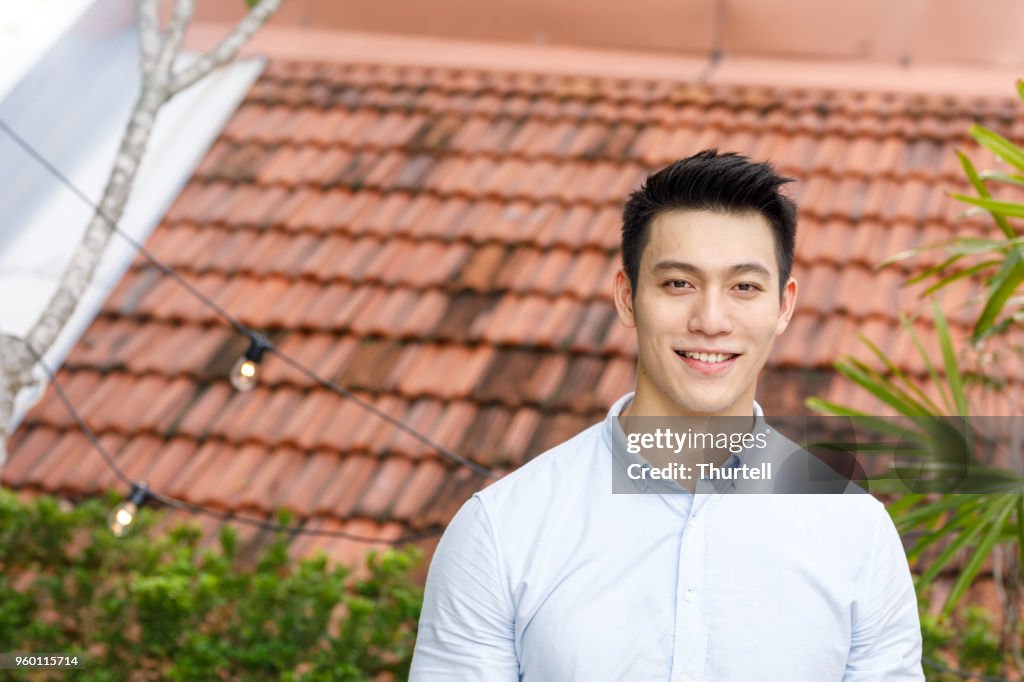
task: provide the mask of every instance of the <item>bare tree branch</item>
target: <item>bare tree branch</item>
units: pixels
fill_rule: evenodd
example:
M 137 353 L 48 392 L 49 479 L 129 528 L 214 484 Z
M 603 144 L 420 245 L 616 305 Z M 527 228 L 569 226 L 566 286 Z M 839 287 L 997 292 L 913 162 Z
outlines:
M 51 346 L 69 319 L 92 277 L 108 243 L 114 227 L 121 217 L 158 110 L 166 99 L 163 95 L 164 83 L 160 83 L 161 74 L 155 72 L 149 86 L 145 85 L 132 113 L 97 210 L 90 221 L 83 237 L 63 274 L 57 289 L 26 338 L 30 345 L 41 353 L 45 353 Z
M 139 34 L 139 44 L 143 79 L 147 78 L 154 68 L 157 56 L 161 47 L 161 37 L 159 28 L 158 7 L 158 0 L 139 0 L 137 6 L 137 27 Z
M 172 70 L 195 5 L 195 0 L 177 0 L 171 20 L 164 35 L 160 34 L 156 0 L 138 0 L 138 29 L 143 75 L 140 93 L 132 111 L 99 204 L 54 293 L 25 339 L 0 335 L 0 471 L 6 462 L 6 444 L 16 397 L 22 389 L 32 384 L 32 369 L 36 362 L 23 343 L 27 343 L 40 357 L 50 349 L 74 312 L 100 262 L 116 226 L 122 216 L 159 110 L 174 94 L 232 60 L 242 46 L 281 4 L 283 0 L 262 0 L 215 50 L 204 55 L 180 76 L 172 79 Z
M 7 334 L 0 334 L 0 370 L 0 405 L 0 432 L 3 436 L 0 440 L 0 470 L 6 459 L 6 434 L 13 412 L 15 398 L 19 390 L 31 383 L 31 368 L 34 364 L 34 358 L 28 357 L 28 352 L 21 339 Z
M 174 61 L 177 55 L 195 7 L 195 0 L 176 0 L 173 16 L 167 29 L 162 48 L 157 58 L 156 71 L 160 74 L 165 84 L 169 83 Z M 167 96 L 168 100 L 172 94 L 168 92 Z
M 169 91 L 169 97 L 187 88 L 206 75 L 234 59 L 240 49 L 280 6 L 284 0 L 261 0 L 218 46 L 201 56 L 192 64 L 181 72 L 173 76 Z

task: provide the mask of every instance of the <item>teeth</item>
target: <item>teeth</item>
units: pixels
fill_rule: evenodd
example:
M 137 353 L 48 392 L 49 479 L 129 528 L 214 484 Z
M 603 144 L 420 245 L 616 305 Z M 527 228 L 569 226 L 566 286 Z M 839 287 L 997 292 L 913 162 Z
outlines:
M 683 352 L 683 355 L 692 359 L 696 359 L 705 363 L 715 363 L 722 362 L 732 357 L 732 354 L 708 353 Z

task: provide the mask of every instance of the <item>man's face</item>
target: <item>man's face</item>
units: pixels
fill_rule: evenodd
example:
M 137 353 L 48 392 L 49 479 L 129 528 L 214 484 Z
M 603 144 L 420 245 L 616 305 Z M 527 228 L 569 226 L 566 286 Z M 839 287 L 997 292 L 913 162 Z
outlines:
M 638 355 L 637 390 L 633 405 L 636 414 L 659 415 L 716 415 L 749 416 L 759 373 L 769 354 L 775 337 L 783 332 L 794 310 L 797 283 L 790 277 L 779 300 L 779 274 L 772 229 L 760 213 L 727 214 L 704 211 L 673 211 L 660 214 L 651 223 L 649 241 L 642 255 L 635 295 L 623 270 L 616 275 L 616 305 L 622 322 L 637 329 Z

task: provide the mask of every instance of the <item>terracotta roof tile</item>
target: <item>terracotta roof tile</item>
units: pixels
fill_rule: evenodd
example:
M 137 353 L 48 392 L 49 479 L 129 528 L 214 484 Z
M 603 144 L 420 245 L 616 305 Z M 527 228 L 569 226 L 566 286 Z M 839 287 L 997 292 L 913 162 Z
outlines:
M 595 389 L 595 403 L 602 405 L 610 405 L 619 397 L 634 387 L 636 367 L 635 363 L 625 358 L 617 358 L 608 362 L 603 369 L 599 382 Z
M 288 431 L 284 437 L 293 439 L 297 447 L 304 450 L 308 450 L 326 446 L 328 442 L 327 434 L 329 430 L 341 426 L 334 423 L 334 419 L 344 398 L 333 393 L 318 391 L 311 394 L 308 399 L 312 403 L 304 406 L 305 412 L 300 420 L 297 416 L 288 426 Z
M 198 440 L 205 438 L 210 432 L 213 424 L 221 417 L 229 402 L 236 398 L 236 393 L 227 382 L 220 382 L 210 385 L 200 386 L 196 396 L 185 411 L 176 426 L 176 433 L 184 437 L 188 437 Z
M 378 466 L 375 473 L 364 488 L 359 501 L 353 511 L 355 515 L 377 519 L 387 519 L 392 506 L 409 478 L 414 466 L 409 460 L 395 457 L 388 459 Z
M 769 360 L 773 366 L 785 368 L 801 367 L 806 360 L 806 350 L 809 338 L 813 344 L 814 335 L 819 326 L 817 317 L 814 313 L 808 312 L 806 308 L 798 308 L 798 312 L 792 318 L 785 333 L 776 339 Z
M 336 453 L 322 452 L 314 452 L 303 457 L 297 473 L 291 477 L 283 490 L 285 495 L 278 504 L 288 509 L 301 518 L 309 516 L 316 508 L 317 501 L 330 482 L 339 472 L 340 459 Z
M 453 450 L 458 450 L 460 446 L 460 441 L 470 429 L 479 412 L 479 407 L 471 402 L 458 401 L 446 403 L 442 413 L 433 424 L 426 427 L 423 431 L 434 441 Z M 437 452 L 431 452 L 432 456 L 437 456 Z
M 636 344 L 634 331 L 620 323 L 621 322 L 615 317 L 608 327 L 608 330 L 604 338 L 604 346 L 609 353 L 615 353 L 619 355 L 635 356 L 636 352 Z
M 37 427 L 28 432 L 25 437 L 11 440 L 12 449 L 8 459 L 2 471 L 2 481 L 4 485 L 18 488 L 29 484 L 31 480 L 30 475 L 33 469 L 42 463 L 52 452 L 53 447 L 60 437 L 59 433 L 51 429 Z M 76 434 L 72 437 L 81 437 L 80 443 L 84 447 L 89 447 L 84 437 Z
M 226 447 L 223 443 L 215 441 L 208 441 L 184 461 L 180 470 L 165 489 L 168 495 L 179 498 L 189 499 L 192 491 L 196 485 L 203 481 L 204 473 L 217 458 L 219 450 Z M 209 483 L 214 484 L 220 479 L 210 478 Z
M 395 496 L 394 505 L 390 511 L 390 517 L 408 523 L 416 523 L 419 519 L 422 511 L 433 499 L 439 490 L 447 473 L 446 468 L 438 462 L 429 460 L 418 463 L 403 485 L 401 494 Z
M 909 373 L 924 374 L 923 362 L 898 323 L 898 312 L 918 307 L 917 290 L 899 287 L 908 269 L 936 262 L 935 254 L 876 272 L 874 265 L 896 252 L 958 233 L 990 234 L 988 221 L 958 219 L 966 207 L 945 194 L 966 187 L 955 151 L 964 148 L 982 169 L 998 163 L 965 136 L 975 120 L 1016 135 L 1023 125 L 1008 102 L 565 76 L 272 60 L 146 245 L 244 323 L 269 334 L 280 350 L 442 444 L 477 461 L 511 469 L 603 417 L 609 403 L 632 385 L 636 354 L 634 332 L 618 321 L 611 297 L 623 199 L 652 169 L 707 146 L 746 151 L 798 180 L 786 189 L 801 205 L 795 275 L 800 282 L 799 312 L 775 346 L 763 384 L 787 409 L 800 410 L 807 390 L 868 407 L 870 400 L 833 379 L 832 363 L 844 353 L 878 366 L 856 334 L 863 331 Z M 476 475 L 447 463 L 438 452 L 268 355 L 257 388 L 240 395 L 225 377 L 246 341 L 159 271 L 137 258 L 69 357 L 58 377 L 90 425 L 127 471 L 182 499 L 269 518 L 279 506 L 293 509 L 308 526 L 387 536 L 444 523 L 482 482 Z M 50 388 L 13 438 L 2 482 L 17 489 L 89 494 L 121 486 L 79 433 Z M 353 541 L 304 538 L 292 550 L 322 549 L 335 558 L 357 559 L 369 546 Z M 966 335 L 968 298 L 978 285 L 967 283 L 943 299 L 956 336 Z M 930 351 L 938 352 L 929 322 L 916 326 Z
M 335 515 L 342 517 L 351 515 L 359 497 L 378 467 L 377 459 L 363 455 L 348 455 L 339 465 L 333 477 L 327 480 L 315 504 L 314 512 L 319 515 Z
M 619 324 L 613 304 L 601 301 L 597 301 L 583 307 L 582 313 L 574 330 L 571 339 L 569 349 L 579 352 L 597 351 L 604 348 L 606 340 L 612 327 Z
M 158 445 L 148 462 L 148 466 L 143 476 L 151 489 L 161 491 L 167 489 L 169 484 L 179 475 L 186 464 L 195 455 L 197 448 L 196 442 L 189 438 L 175 438 Z
M 269 449 L 262 466 L 250 482 L 249 486 L 240 492 L 240 505 L 249 508 L 271 511 L 275 510 L 280 506 L 284 488 L 293 480 L 301 466 L 304 456 L 294 449 L 287 447 Z
M 85 370 L 70 372 L 62 369 L 57 375 L 57 380 L 61 385 L 72 404 L 79 407 L 83 404 L 87 397 L 93 394 L 103 377 L 101 373 L 95 371 Z M 68 428 L 74 424 L 73 418 L 63 403 L 57 397 L 55 390 L 52 385 L 47 388 L 34 413 L 34 419 L 40 423 L 59 429 Z

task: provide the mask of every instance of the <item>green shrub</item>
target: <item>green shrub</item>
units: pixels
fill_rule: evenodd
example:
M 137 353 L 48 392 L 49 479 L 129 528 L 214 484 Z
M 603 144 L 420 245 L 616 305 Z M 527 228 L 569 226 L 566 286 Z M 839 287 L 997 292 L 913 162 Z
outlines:
M 953 618 L 928 612 L 928 597 L 922 597 L 921 616 L 924 668 L 928 682 L 960 682 L 968 673 L 972 677 L 982 675 L 991 677 L 1009 674 L 1012 667 L 1003 650 L 997 627 L 991 614 L 977 606 L 969 605 L 959 608 Z M 943 671 L 940 667 L 948 668 L 959 672 Z M 1024 627 L 1018 635 L 1024 638 Z
M 73 508 L 46 497 L 24 504 L 8 491 L 0 490 L 0 652 L 81 652 L 87 669 L 33 675 L 33 679 L 128 680 L 363 680 L 406 679 L 423 593 L 409 573 L 421 558 L 417 550 L 389 551 L 369 556 L 366 570 L 353 575 L 347 567 L 331 567 L 323 555 L 295 562 L 289 560 L 286 537 L 275 536 L 263 552 L 245 562 L 238 554 L 238 537 L 229 523 L 223 527 L 218 548 L 200 548 L 197 527 L 181 525 L 160 536 L 150 531 L 159 514 L 143 508 L 133 534 L 115 539 L 105 524 L 106 513 L 116 501 L 89 500 Z M 27 679 L 24 674 L 11 672 L 6 679 Z

